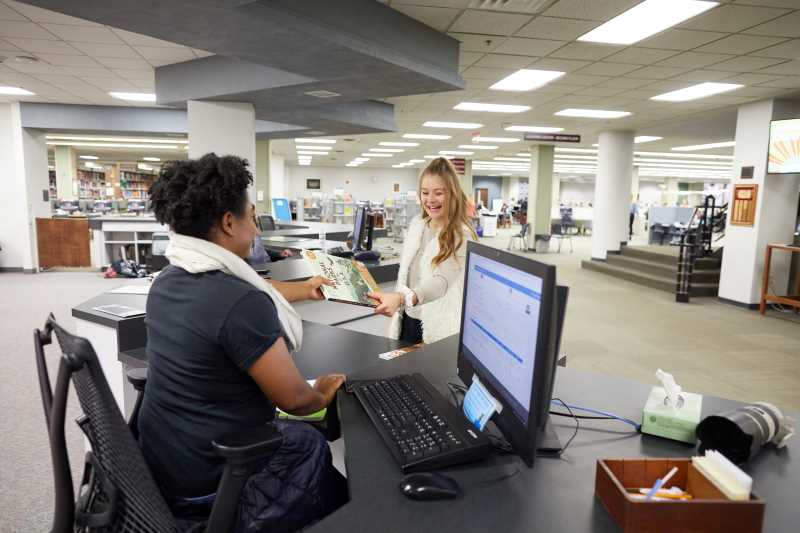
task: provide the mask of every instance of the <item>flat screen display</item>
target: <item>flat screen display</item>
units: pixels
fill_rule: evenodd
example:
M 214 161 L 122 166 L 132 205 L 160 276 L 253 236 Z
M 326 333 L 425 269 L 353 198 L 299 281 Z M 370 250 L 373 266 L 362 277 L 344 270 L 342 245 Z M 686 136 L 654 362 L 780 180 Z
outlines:
M 768 155 L 768 163 L 767 172 L 773 174 L 777 174 L 800 173 L 800 119 L 783 120 L 772 121 L 770 127 L 770 137 Z

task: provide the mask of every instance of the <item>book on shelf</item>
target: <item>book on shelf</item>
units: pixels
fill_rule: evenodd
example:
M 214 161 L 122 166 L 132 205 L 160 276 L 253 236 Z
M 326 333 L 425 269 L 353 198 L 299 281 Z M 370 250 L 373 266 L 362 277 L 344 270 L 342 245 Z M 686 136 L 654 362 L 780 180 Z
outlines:
M 321 290 L 323 295 L 327 300 L 371 307 L 376 307 L 378 302 L 367 297 L 368 293 L 381 290 L 364 264 L 353 259 L 338 257 L 315 250 L 302 250 L 301 255 L 310 265 L 314 274 L 324 277 L 333 282 L 332 286 L 322 285 Z

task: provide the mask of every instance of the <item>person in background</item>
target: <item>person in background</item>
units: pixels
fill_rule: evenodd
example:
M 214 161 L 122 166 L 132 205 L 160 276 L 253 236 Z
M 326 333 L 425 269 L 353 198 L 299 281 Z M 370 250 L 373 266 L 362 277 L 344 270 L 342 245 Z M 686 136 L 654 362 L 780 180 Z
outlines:
M 468 199 L 461 189 L 456 171 L 451 162 L 444 158 L 436 158 L 424 169 L 419 179 L 418 194 L 424 213 L 411 221 L 401 254 L 396 291 L 369 295 L 380 302 L 375 312 L 392 318 L 389 335 L 411 343 L 431 343 L 458 332 L 460 325 L 463 284 L 467 241 L 478 239 L 467 217 Z
M 254 214 L 253 218 L 255 224 L 259 230 L 254 238 L 251 248 L 250 253 L 246 259 L 247 263 L 254 267 L 261 266 L 270 262 L 276 262 L 287 258 L 293 255 L 292 251 L 288 249 L 281 250 L 280 252 L 269 249 L 264 246 L 262 241 L 260 232 L 262 229 L 257 216 L 255 214 L 255 205 L 250 204 Z
M 638 195 L 632 202 L 630 207 L 629 222 L 629 239 L 632 239 L 633 233 L 633 227 L 635 219 L 639 215 Z
M 207 154 L 199 159 L 166 162 L 149 191 L 156 219 L 170 228 L 170 241 L 165 254 L 171 264 L 165 268 L 151 286 L 146 311 L 148 378 L 138 423 L 141 450 L 161 490 L 177 517 L 201 517 L 209 511 L 222 473 L 223 461 L 214 454 L 211 442 L 229 433 L 271 423 L 283 436 L 283 444 L 272 456 L 265 458 L 245 484 L 239 500 L 235 532 L 287 532 L 299 529 L 327 514 L 346 501 L 347 487 L 344 478 L 333 468 L 329 446 L 320 432 L 303 422 L 275 421 L 275 407 L 298 416 L 313 413 L 331 404 L 345 376 L 336 374 L 319 377 L 311 387 L 296 369 L 291 352 L 300 350 L 303 332 L 302 321 L 289 302 L 323 298 L 319 288 L 328 281 L 318 276 L 302 282 L 265 281 L 245 261 L 257 231 L 247 190 L 253 179 L 244 160 L 238 157 Z

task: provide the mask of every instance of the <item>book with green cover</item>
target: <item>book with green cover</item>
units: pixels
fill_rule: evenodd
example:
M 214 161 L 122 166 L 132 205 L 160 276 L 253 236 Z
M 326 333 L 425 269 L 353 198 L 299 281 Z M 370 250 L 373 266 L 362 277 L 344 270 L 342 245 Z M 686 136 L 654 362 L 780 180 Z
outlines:
M 315 275 L 325 277 L 335 284 L 331 286 L 322 285 L 321 290 L 327 300 L 372 307 L 377 307 L 377 301 L 366 297 L 369 292 L 378 292 L 380 289 L 364 264 L 353 259 L 337 257 L 317 251 L 303 250 L 302 257 L 310 264 Z

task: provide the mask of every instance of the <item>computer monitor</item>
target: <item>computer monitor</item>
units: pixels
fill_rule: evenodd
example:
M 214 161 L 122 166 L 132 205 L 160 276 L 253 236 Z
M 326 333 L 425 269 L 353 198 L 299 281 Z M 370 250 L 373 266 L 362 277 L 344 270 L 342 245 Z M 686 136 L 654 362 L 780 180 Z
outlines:
M 141 212 L 145 210 L 145 200 L 138 200 L 132 199 L 128 200 L 127 211 L 137 213 Z
M 364 250 L 364 243 L 367 232 L 367 221 L 369 217 L 366 206 L 357 206 L 355 215 L 353 232 L 352 249 L 354 252 Z
M 92 208 L 93 213 L 105 213 L 111 211 L 110 201 L 98 200 L 93 203 Z
M 79 210 L 79 205 L 78 201 L 74 200 L 61 200 L 58 205 L 58 209 L 66 212 L 71 214 L 72 213 Z
M 503 410 L 492 419 L 513 448 L 528 465 L 532 466 L 549 408 L 558 339 L 558 323 L 555 267 L 474 242 L 468 242 L 458 359 L 458 375 L 466 385 L 472 384 L 473 374 L 503 406 Z

